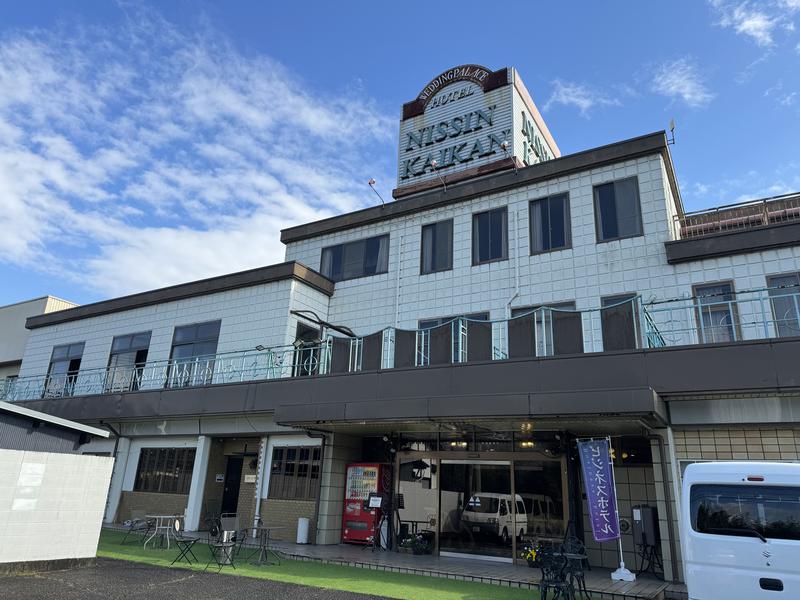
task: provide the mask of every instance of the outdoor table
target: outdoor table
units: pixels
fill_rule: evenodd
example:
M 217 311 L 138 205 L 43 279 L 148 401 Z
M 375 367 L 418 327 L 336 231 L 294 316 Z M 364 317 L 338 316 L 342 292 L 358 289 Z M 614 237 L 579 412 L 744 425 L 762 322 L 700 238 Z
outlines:
M 158 536 L 160 536 L 162 540 L 162 548 L 163 546 L 163 540 L 166 540 L 166 546 L 168 550 L 170 547 L 169 539 L 174 526 L 173 524 L 176 517 L 175 515 L 146 515 L 146 518 L 150 519 L 154 522 L 153 532 L 145 541 L 143 547 L 146 549 L 148 543 Z
M 271 531 L 283 530 L 287 528 L 284 526 L 263 526 L 253 527 L 259 542 L 257 551 L 258 553 L 258 560 L 252 564 L 263 565 L 280 565 L 280 558 L 276 551 L 270 547 L 271 535 Z M 273 562 L 268 559 L 271 552 L 278 562 Z M 251 555 L 251 557 L 255 555 L 255 550 Z

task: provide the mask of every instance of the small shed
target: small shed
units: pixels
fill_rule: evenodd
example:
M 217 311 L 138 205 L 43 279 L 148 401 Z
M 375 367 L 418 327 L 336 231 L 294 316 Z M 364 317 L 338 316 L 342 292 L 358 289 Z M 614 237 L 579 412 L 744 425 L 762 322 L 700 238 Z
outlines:
M 0 540 L 0 572 L 56 568 L 89 562 L 95 559 L 114 461 L 112 457 L 81 455 L 80 447 L 95 437 L 108 438 L 110 433 L 104 430 L 59 418 L 14 404 L 0 401 Z

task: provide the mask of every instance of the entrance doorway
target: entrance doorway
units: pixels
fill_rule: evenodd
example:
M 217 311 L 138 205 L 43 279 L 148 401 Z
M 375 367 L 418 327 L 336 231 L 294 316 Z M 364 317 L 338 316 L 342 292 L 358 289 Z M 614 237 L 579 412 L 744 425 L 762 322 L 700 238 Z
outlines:
M 233 513 L 237 512 L 242 470 L 243 466 L 243 457 L 229 456 L 227 461 L 221 509 L 221 513 Z
M 411 451 L 398 456 L 398 492 L 403 496 L 403 507 L 398 512 L 400 541 L 416 534 L 424 536 L 430 543 L 430 550 L 435 553 L 508 562 L 521 559 L 524 547 L 542 541 L 562 541 L 569 521 L 566 464 L 565 458 L 533 456 L 529 453 L 493 453 L 492 460 L 464 460 L 455 457 L 453 452 L 428 453 Z

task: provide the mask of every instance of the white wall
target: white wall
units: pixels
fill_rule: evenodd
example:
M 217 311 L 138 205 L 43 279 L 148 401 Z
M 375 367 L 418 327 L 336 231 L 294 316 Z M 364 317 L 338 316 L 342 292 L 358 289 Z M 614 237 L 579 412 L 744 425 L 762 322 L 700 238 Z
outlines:
M 2 536 L 0 547 L 0 563 L 9 562 L 84 558 L 95 557 L 113 463 L 113 458 L 80 455 L 8 450 L 0 450 L 0 529 Z
M 361 336 L 395 324 L 403 328 L 415 328 L 419 319 L 488 311 L 492 319 L 507 318 L 507 304 L 514 293 L 516 249 L 519 243 L 520 290 L 510 306 L 519 307 L 575 300 L 578 309 L 599 308 L 601 297 L 638 291 L 647 300 L 689 297 L 695 284 L 734 279 L 737 291 L 766 287 L 766 275 L 800 270 L 800 246 L 673 265 L 667 264 L 664 242 L 671 239 L 673 208 L 663 158 L 656 154 L 472 199 L 468 201 L 287 245 L 286 260 L 297 260 L 319 270 L 322 247 L 386 233 L 390 234 L 389 273 L 336 283 L 336 290 L 330 301 L 329 318 L 333 322 L 350 326 Z M 638 177 L 644 236 L 597 244 L 596 238 L 592 186 L 632 176 Z M 529 250 L 529 201 L 560 192 L 569 192 L 573 248 L 531 256 Z M 472 213 L 507 205 L 509 213 L 509 260 L 472 266 Z M 419 275 L 421 225 L 449 218 L 454 219 L 453 270 L 434 274 Z

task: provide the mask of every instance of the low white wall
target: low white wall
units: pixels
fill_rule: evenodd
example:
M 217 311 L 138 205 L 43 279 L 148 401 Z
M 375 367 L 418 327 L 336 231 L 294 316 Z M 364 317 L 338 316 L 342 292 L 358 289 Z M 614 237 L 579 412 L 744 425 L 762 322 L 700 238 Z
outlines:
M 85 558 L 95 557 L 114 458 L 82 455 L 10 450 L 0 450 L 0 529 L 2 540 L 0 544 L 0 563 Z

